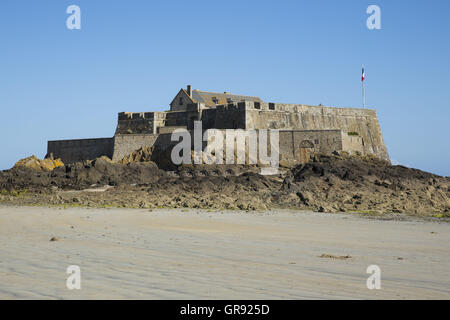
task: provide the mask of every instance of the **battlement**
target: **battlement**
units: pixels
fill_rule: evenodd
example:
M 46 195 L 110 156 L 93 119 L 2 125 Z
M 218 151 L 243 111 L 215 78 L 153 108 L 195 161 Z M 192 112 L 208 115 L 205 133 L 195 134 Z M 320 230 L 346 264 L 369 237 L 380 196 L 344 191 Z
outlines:
M 120 112 L 118 115 L 118 119 L 119 121 L 124 120 L 128 121 L 135 120 L 133 121 L 140 120 L 145 120 L 152 119 L 150 120 L 159 119 L 164 119 L 165 117 L 166 112 Z
M 245 110 L 250 107 L 249 103 L 245 102 L 240 102 L 236 103 L 229 103 L 225 105 L 217 105 L 216 108 L 219 111 L 224 111 L 229 110 L 231 111 L 242 110 L 240 111 Z

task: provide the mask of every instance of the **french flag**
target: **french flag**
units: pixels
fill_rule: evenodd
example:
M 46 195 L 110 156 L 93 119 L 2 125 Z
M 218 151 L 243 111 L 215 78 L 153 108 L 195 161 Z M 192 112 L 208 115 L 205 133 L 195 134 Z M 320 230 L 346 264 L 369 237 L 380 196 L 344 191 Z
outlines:
M 361 81 L 363 82 L 365 79 L 365 74 L 364 67 L 362 67 L 362 76 Z

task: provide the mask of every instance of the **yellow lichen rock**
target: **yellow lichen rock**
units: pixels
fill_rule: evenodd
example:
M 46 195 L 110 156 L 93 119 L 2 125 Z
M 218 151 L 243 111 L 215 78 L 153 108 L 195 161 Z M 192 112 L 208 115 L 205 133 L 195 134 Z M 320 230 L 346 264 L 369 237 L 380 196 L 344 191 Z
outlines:
M 136 150 L 117 162 L 124 165 L 126 164 L 134 162 L 151 162 L 153 150 L 153 148 L 144 146 L 137 150 Z
M 64 163 L 60 160 L 62 159 L 56 159 L 56 160 L 49 158 L 42 160 L 38 158 L 33 155 L 33 156 L 25 158 L 20 160 L 15 164 L 13 168 L 26 168 L 38 171 L 51 171 L 57 167 L 65 166 L 64 165 Z

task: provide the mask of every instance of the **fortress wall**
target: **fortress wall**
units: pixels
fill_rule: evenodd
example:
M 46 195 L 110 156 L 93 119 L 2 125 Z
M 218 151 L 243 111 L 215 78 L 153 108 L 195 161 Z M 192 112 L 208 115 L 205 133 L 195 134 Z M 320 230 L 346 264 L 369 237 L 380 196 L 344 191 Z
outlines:
M 192 118 L 191 113 L 186 111 L 175 111 L 173 112 L 153 112 L 131 113 L 119 113 L 116 134 L 154 134 L 158 133 L 158 128 L 169 126 L 179 126 L 188 127 L 188 119 Z M 196 117 L 197 119 L 197 113 L 195 113 Z
M 346 133 L 342 132 L 342 137 L 343 151 L 346 151 L 351 154 L 356 154 L 354 153 L 359 152 L 364 155 L 364 151 L 363 138 L 358 136 L 350 136 Z
M 306 144 L 310 144 L 314 147 L 309 151 L 330 154 L 334 151 L 341 151 L 343 147 L 342 138 L 342 130 L 283 130 L 279 132 L 280 161 L 298 161 L 300 156 L 300 148 Z
M 71 163 L 82 160 L 88 160 L 103 156 L 112 157 L 114 144 L 114 138 L 99 138 L 95 139 L 82 139 L 70 140 L 48 141 L 47 154 L 53 153 L 54 158 L 61 158 L 64 163 Z
M 157 128 L 165 125 L 167 112 L 153 112 L 154 116 L 153 117 L 153 132 L 150 133 L 157 133 Z
M 306 152 L 313 152 L 329 153 L 342 150 L 352 153 L 373 154 L 382 159 L 389 160 L 388 154 L 383 139 L 375 110 L 300 105 L 300 104 L 259 103 L 259 105 L 252 101 L 244 101 L 225 105 L 219 105 L 214 108 L 208 108 L 201 104 L 189 104 L 185 111 L 128 113 L 119 113 L 115 138 L 48 141 L 48 152 L 68 162 L 91 159 L 101 156 L 107 156 L 116 161 L 145 145 L 149 147 L 156 145 L 166 148 L 176 144 L 170 140 L 172 130 L 181 126 L 192 130 L 194 120 L 202 120 L 203 130 L 210 129 L 280 129 L 280 152 L 286 160 L 299 158 L 299 150 L 303 141 L 310 146 Z M 354 131 L 357 135 L 347 135 Z
M 330 154 L 334 151 L 341 151 L 343 146 L 342 140 L 343 136 L 341 130 L 283 130 L 279 132 L 279 147 L 280 161 L 288 161 L 286 162 L 300 161 L 300 148 L 306 144 L 307 146 L 311 145 L 311 148 L 307 148 L 309 153 L 317 152 Z M 225 154 L 226 152 L 226 140 L 227 132 L 223 129 L 217 129 L 222 132 L 223 138 L 223 148 Z M 270 150 L 270 132 L 268 129 L 267 134 L 267 150 Z M 255 130 L 256 138 L 258 141 L 258 148 L 260 147 L 259 142 L 259 130 Z M 249 139 L 246 137 L 246 150 L 249 151 Z
M 118 122 L 116 130 L 116 134 L 121 134 L 144 133 L 154 133 L 154 114 L 151 112 L 134 113 L 128 112 L 123 112 L 118 114 Z
M 363 143 L 363 154 L 373 154 L 382 159 L 389 160 L 389 158 L 383 138 L 375 110 L 346 108 L 339 108 L 285 104 L 274 104 L 275 110 L 269 110 L 269 103 L 261 103 L 261 109 L 255 109 L 251 105 L 246 107 L 246 128 L 250 129 L 269 128 L 285 130 L 291 129 L 314 130 L 319 130 L 340 129 L 346 134 L 349 132 L 357 132 Z M 353 144 L 347 144 L 349 148 Z
M 188 123 L 188 119 L 187 112 L 185 111 L 177 111 L 175 112 L 166 112 L 165 115 L 165 123 L 161 125 L 164 126 L 186 126 L 187 128 Z
M 205 129 L 213 129 L 216 121 L 216 116 L 217 110 L 215 109 L 207 109 L 200 112 L 202 112 L 201 117 L 202 123 L 202 127 Z
M 215 108 L 211 109 L 203 109 L 201 117 L 203 129 L 210 129 L 214 128 L 221 129 L 246 129 L 245 116 L 246 111 L 245 108 L 245 103 L 240 103 L 236 104 L 232 103 L 228 105 L 219 105 Z
M 171 142 L 171 132 L 166 134 L 134 134 L 116 135 L 114 138 L 114 151 L 112 157 L 112 161 L 118 161 L 122 159 L 134 151 L 139 149 L 144 146 L 146 147 L 159 146 L 163 148 L 167 148 L 179 142 Z
M 123 112 L 118 114 L 118 122 L 116 132 L 116 134 L 152 134 L 156 133 L 156 128 L 164 125 L 166 118 L 166 112 L 141 112 L 137 113 L 127 112 Z
M 158 134 L 166 134 L 171 133 L 176 130 L 181 129 L 189 129 L 185 126 L 163 126 L 158 128 L 157 131 Z
M 114 151 L 112 157 L 112 161 L 118 161 L 129 154 L 138 149 L 144 146 L 150 147 L 154 145 L 159 135 L 157 134 L 117 134 L 114 138 Z
M 234 130 L 232 129 L 213 129 L 221 132 L 223 140 L 222 148 L 224 158 L 228 152 L 232 153 L 232 150 L 227 150 L 227 143 L 228 139 L 234 139 L 234 154 L 237 155 L 237 150 L 242 150 L 245 148 L 246 159 L 245 160 L 247 164 L 249 160 L 248 157 L 248 153 L 250 149 L 249 141 L 255 141 L 252 139 L 250 139 L 250 133 L 250 132 L 243 129 Z M 259 151 L 260 143 L 259 134 L 258 130 L 254 130 L 251 134 L 254 134 L 254 139 L 256 139 L 257 146 L 256 147 L 257 155 L 255 156 L 259 157 Z M 267 131 L 267 142 L 266 149 L 269 155 L 271 154 L 270 135 Z M 207 135 L 207 140 L 211 143 L 215 140 L 214 135 Z M 203 144 L 204 149 L 207 145 L 206 140 Z M 244 136 L 245 138 L 245 146 L 243 144 L 244 142 Z
M 119 161 L 125 156 L 144 146 L 150 147 L 157 146 L 168 148 L 178 143 L 178 141 L 171 141 L 171 133 L 165 134 L 133 134 L 117 135 L 112 138 L 48 141 L 48 153 L 53 153 L 55 158 L 60 158 L 66 163 L 70 163 L 82 160 L 90 160 L 102 156 L 106 156 L 110 158 L 114 161 Z M 334 151 L 349 150 L 357 150 L 362 148 L 361 137 L 348 136 L 340 130 L 279 130 L 279 142 L 280 160 L 289 161 L 299 161 L 300 155 L 300 149 L 306 142 L 313 147 L 308 152 L 318 152 L 330 154 Z M 226 129 L 219 129 L 223 134 L 225 139 L 226 133 Z M 268 150 L 270 150 L 270 141 L 268 138 Z M 191 138 L 194 138 L 193 132 L 190 130 Z

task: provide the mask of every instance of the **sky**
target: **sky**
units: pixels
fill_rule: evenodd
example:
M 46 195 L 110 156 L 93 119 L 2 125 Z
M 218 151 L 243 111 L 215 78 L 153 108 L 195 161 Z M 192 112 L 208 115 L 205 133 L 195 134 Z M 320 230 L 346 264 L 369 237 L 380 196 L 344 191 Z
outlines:
M 258 96 L 265 101 L 360 108 L 362 104 L 361 65 L 365 66 L 366 103 L 368 108 L 376 109 L 386 145 L 392 162 L 450 177 L 450 46 L 449 1 L 363 0 L 328 1 L 242 0 L 215 1 L 87 0 L 42 0 L 38 1 L 2 0 L 0 4 L 0 169 L 9 169 L 18 159 L 33 155 L 45 157 L 48 140 L 107 137 L 114 136 L 118 112 L 127 111 L 137 112 L 166 110 L 179 89 L 190 83 L 194 89 Z M 81 30 L 69 30 L 66 25 L 69 5 L 78 5 L 81 11 Z M 369 5 L 379 5 L 381 14 L 381 29 L 369 30 L 365 23 L 370 16 L 366 11 Z

